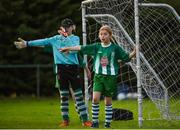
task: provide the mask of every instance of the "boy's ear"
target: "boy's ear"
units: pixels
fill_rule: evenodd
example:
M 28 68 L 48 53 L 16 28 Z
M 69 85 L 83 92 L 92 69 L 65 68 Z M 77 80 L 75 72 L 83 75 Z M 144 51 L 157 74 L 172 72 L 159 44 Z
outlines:
M 73 27 L 73 31 L 76 31 L 76 25 L 71 26 Z

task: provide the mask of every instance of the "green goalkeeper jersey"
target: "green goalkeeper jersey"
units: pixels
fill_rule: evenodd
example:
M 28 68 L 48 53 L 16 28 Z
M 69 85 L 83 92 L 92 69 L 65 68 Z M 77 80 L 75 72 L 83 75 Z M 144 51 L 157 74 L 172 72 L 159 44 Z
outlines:
M 126 62 L 130 61 L 129 56 L 129 54 L 127 53 L 119 46 L 117 44 L 111 43 L 109 45 L 105 46 L 101 43 L 96 43 L 89 45 L 85 46 L 81 46 L 81 50 L 83 54 L 85 54 L 90 55 L 94 57 L 93 69 L 96 74 L 111 75 L 116 75 L 118 74 L 118 70 L 119 66 L 118 60 L 122 60 L 122 61 Z

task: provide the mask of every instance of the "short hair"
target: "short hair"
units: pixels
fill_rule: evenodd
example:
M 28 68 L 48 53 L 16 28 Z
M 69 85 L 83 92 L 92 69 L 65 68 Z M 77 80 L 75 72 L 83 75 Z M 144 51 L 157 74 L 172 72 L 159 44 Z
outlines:
M 69 26 L 75 25 L 73 21 L 71 19 L 67 18 L 63 19 L 61 22 L 61 26 L 66 28 L 67 27 L 71 27 Z

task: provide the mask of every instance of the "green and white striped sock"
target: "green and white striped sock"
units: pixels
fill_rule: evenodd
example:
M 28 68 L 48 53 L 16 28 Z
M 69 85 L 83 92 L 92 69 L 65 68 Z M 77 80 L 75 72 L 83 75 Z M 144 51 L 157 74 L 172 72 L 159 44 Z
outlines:
M 61 106 L 60 107 L 62 115 L 63 120 L 69 120 L 69 107 L 68 109 L 69 103 L 69 91 L 67 90 L 62 90 L 60 91 L 61 99 Z
M 76 89 L 74 94 L 75 98 L 78 111 L 83 122 L 87 121 L 88 119 L 87 111 L 83 97 L 82 90 L 81 89 L 77 89 L 77 91 Z
M 99 111 L 99 102 L 98 104 L 92 103 L 92 121 L 94 122 L 98 122 L 99 120 L 98 121 Z
M 110 123 L 112 120 L 112 115 L 113 113 L 112 108 L 112 104 L 110 105 L 106 105 L 105 108 L 105 123 Z

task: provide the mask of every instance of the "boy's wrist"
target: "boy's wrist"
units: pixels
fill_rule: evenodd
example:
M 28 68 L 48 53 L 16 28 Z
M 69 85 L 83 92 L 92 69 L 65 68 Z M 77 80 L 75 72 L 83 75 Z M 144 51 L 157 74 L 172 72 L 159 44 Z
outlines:
M 25 41 L 26 48 L 27 47 L 29 46 L 29 42 L 27 41 Z

